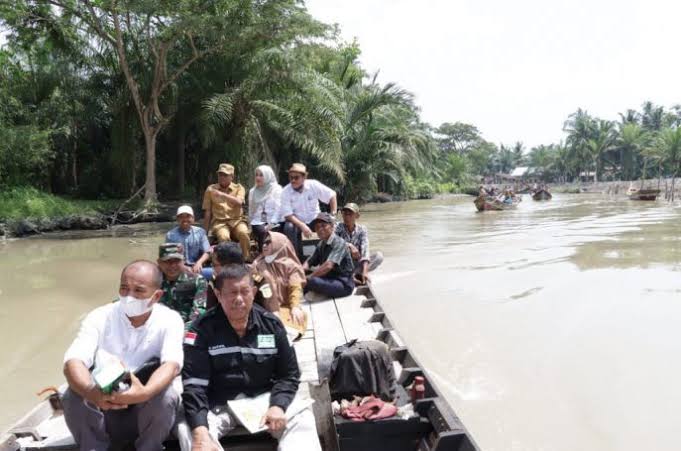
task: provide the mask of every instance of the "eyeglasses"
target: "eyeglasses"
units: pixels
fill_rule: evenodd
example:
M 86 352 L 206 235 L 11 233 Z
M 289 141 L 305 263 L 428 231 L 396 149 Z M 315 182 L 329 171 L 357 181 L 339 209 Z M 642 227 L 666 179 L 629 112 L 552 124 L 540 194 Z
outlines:
M 294 181 L 296 181 L 303 178 L 302 177 L 301 175 L 289 175 L 289 180 Z
M 267 246 L 271 245 L 272 241 L 271 240 L 267 240 L 263 242 L 263 246 Z

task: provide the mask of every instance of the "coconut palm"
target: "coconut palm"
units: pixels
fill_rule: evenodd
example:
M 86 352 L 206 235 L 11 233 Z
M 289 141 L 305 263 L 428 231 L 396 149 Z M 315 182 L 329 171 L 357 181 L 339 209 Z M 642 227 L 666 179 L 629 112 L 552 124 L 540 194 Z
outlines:
M 649 149 L 645 149 L 644 154 L 648 156 L 660 166 L 664 165 L 669 168 L 672 176 L 670 201 L 674 201 L 675 179 L 681 171 L 681 127 L 670 128 L 662 129 Z

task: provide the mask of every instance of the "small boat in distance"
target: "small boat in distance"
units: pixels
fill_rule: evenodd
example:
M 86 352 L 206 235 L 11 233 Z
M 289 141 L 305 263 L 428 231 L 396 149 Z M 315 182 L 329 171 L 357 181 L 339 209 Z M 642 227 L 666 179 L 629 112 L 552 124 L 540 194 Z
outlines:
M 627 190 L 627 195 L 630 200 L 655 201 L 661 190 L 657 189 L 637 189 L 633 187 L 632 183 Z
M 547 190 L 543 188 L 541 188 L 533 192 L 532 196 L 533 200 L 538 201 L 549 200 L 553 199 L 551 193 Z

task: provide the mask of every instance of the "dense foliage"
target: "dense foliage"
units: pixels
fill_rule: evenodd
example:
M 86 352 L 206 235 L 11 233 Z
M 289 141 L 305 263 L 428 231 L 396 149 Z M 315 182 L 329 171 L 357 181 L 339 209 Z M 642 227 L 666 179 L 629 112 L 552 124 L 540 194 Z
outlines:
M 293 161 L 304 161 L 315 176 L 337 189 L 346 200 L 366 201 L 381 192 L 409 198 L 428 197 L 439 191 L 456 192 L 476 185 L 481 177 L 510 172 L 517 166 L 530 166 L 536 177 L 551 181 L 570 181 L 584 176 L 599 180 L 633 179 L 652 174 L 677 176 L 681 163 L 680 110 L 668 111 L 647 102 L 641 112 L 627 111 L 618 122 L 600 120 L 579 109 L 565 121 L 565 141 L 526 150 L 522 143 L 496 145 L 484 139 L 475 126 L 458 122 L 433 127 L 421 121 L 412 95 L 393 83 L 381 84 L 359 65 L 360 48 L 354 43 L 343 43 L 337 29 L 311 18 L 300 0 L 18 0 L 0 3 L 0 29 L 6 30 L 7 42 L 0 51 L 0 190 L 25 184 L 52 193 L 87 198 L 125 198 L 144 187 L 145 200 L 196 197 L 210 180 L 219 161 L 235 163 L 241 183 L 251 185 L 253 168 L 262 161 L 273 166 L 284 181 L 285 170 Z

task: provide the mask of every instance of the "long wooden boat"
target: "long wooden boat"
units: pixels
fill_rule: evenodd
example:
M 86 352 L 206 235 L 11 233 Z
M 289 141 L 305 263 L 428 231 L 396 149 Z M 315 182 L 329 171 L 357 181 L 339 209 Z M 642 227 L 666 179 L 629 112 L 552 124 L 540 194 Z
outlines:
M 660 194 L 661 190 L 657 189 L 630 189 L 627 194 L 630 200 L 653 201 L 655 201 L 658 195 Z
M 478 211 L 498 211 L 512 209 L 516 209 L 521 200 L 519 196 L 514 197 L 512 203 L 505 203 L 495 198 L 487 196 L 479 196 L 473 201 Z
M 544 189 L 540 189 L 536 191 L 532 194 L 532 196 L 533 200 L 537 201 L 550 200 L 552 199 L 552 195 L 546 190 Z
M 392 325 L 370 287 L 359 287 L 350 297 L 312 302 L 308 300 L 301 305 L 309 315 L 309 328 L 301 339 L 294 343 L 301 372 L 301 392 L 311 395 L 321 444 L 324 451 L 472 451 L 480 449 L 424 369 L 415 358 Z M 357 423 L 333 415 L 327 379 L 335 348 L 353 339 L 377 339 L 387 344 L 391 353 L 398 386 L 398 406 L 408 403 L 407 389 L 416 376 L 425 376 L 425 398 L 415 402 L 413 416 L 406 419 L 395 417 L 378 421 Z M 67 427 L 56 394 L 40 403 L 0 437 L 0 451 L 66 450 L 77 449 Z M 249 434 L 242 433 L 231 434 L 223 440 L 223 446 L 231 451 L 276 450 L 276 442 L 267 433 Z M 167 441 L 166 449 L 178 449 L 177 441 Z

